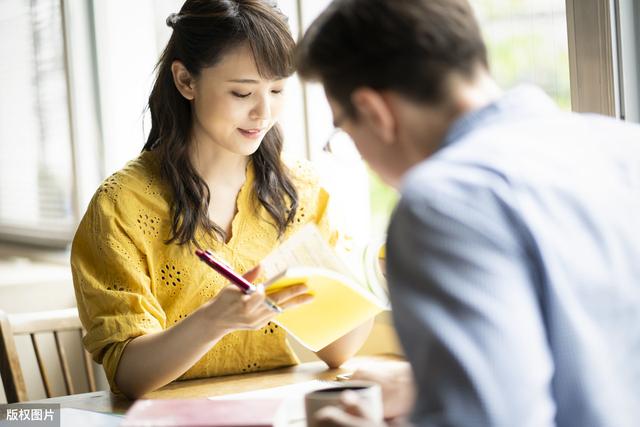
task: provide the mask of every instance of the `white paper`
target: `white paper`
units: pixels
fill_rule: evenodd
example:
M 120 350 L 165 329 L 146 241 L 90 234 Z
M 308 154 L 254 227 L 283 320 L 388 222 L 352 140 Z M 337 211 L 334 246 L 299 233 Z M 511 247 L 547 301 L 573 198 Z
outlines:
M 290 267 L 317 267 L 329 269 L 345 275 L 349 277 L 354 277 L 351 271 L 331 248 L 323 238 L 315 224 L 307 224 L 268 255 L 260 263 L 264 273 L 267 278 L 273 277 Z
M 341 384 L 336 381 L 324 381 L 315 379 L 304 382 L 282 386 L 232 394 L 228 394 L 220 396 L 213 396 L 208 398 L 212 400 L 237 400 L 260 399 L 276 399 L 294 397 L 303 397 L 308 392 L 324 388 L 329 388 Z
M 304 397 L 309 392 L 325 388 L 333 387 L 341 384 L 336 381 L 323 381 L 318 379 L 314 380 L 282 386 L 226 395 L 208 397 L 212 400 L 239 400 L 262 399 L 282 399 L 287 408 L 287 415 L 290 425 L 304 425 L 305 416 Z

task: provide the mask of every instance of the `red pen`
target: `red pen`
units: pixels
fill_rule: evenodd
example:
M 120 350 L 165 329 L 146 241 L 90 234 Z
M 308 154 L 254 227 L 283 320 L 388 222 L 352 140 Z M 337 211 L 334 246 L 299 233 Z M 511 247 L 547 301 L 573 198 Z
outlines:
M 234 271 L 231 267 L 221 260 L 213 255 L 210 251 L 204 251 L 197 249 L 195 252 L 200 259 L 240 289 L 246 294 L 252 294 L 257 290 L 256 286 Z M 265 303 L 269 308 L 278 313 L 284 311 L 278 305 L 268 298 L 266 298 Z

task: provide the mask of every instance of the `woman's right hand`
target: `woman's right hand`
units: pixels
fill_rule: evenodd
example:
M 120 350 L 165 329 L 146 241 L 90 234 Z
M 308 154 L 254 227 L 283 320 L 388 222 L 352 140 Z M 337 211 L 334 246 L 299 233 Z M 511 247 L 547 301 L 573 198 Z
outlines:
M 255 330 L 262 328 L 273 318 L 277 315 L 265 302 L 265 295 L 263 286 L 258 284 L 258 291 L 249 295 L 245 294 L 234 285 L 230 284 L 224 288 L 210 301 L 203 306 L 206 316 L 215 330 L 222 334 L 228 333 L 234 330 L 242 329 Z M 308 289 L 304 284 L 291 286 L 269 295 L 269 299 L 275 303 L 284 310 L 310 301 L 313 297 L 307 293 Z M 258 266 L 245 274 L 244 278 L 250 281 L 256 280 L 260 272 L 260 267 Z

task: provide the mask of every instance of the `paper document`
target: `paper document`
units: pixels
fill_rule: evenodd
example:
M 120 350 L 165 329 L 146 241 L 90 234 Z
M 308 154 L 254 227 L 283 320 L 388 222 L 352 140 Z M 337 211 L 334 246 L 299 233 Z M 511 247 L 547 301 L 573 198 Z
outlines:
M 309 303 L 288 309 L 277 315 L 273 321 L 285 328 L 289 334 L 315 353 L 361 325 L 385 309 L 384 305 L 369 291 L 350 278 L 330 270 L 313 267 L 295 267 L 287 269 L 286 273 L 272 283 L 266 285 L 266 295 L 299 283 L 303 283 L 309 288 L 308 292 L 313 296 L 313 300 Z
M 341 259 L 340 259 L 323 238 L 315 224 L 308 224 L 300 229 L 297 233 L 284 242 L 259 263 L 260 264 L 266 277 L 273 277 L 288 268 L 301 266 L 308 267 L 319 267 L 329 269 L 351 277 L 353 276 L 352 272 Z
M 281 398 L 287 398 L 304 396 L 308 392 L 324 388 L 329 388 L 340 384 L 339 382 L 335 381 L 309 380 L 309 381 L 282 386 L 256 390 L 245 392 L 208 397 L 212 400 L 261 399 L 262 398 L 272 398 L 276 399 Z
M 276 387 L 226 395 L 209 397 L 212 400 L 236 400 L 249 401 L 252 399 L 264 399 L 268 398 L 277 399 L 282 399 L 283 403 L 286 407 L 287 417 L 291 426 L 304 425 L 305 416 L 304 397 L 309 392 L 325 388 L 333 387 L 341 384 L 336 381 L 309 380 L 305 382 Z
M 316 352 L 363 324 L 387 308 L 387 303 L 383 301 L 362 282 L 325 241 L 315 224 L 307 224 L 260 262 L 266 277 L 271 278 L 265 284 L 267 296 L 281 289 L 301 283 L 305 284 L 314 298 L 310 303 L 291 308 L 278 315 L 273 321 L 284 328 L 294 338 L 310 350 Z

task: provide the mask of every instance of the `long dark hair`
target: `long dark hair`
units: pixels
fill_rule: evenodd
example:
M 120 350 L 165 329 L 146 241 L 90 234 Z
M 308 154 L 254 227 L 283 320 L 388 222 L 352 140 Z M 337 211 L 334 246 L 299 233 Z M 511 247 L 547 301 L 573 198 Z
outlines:
M 215 65 L 226 52 L 244 42 L 249 42 L 260 76 L 267 78 L 282 78 L 290 76 L 294 70 L 293 52 L 295 45 L 285 17 L 272 2 L 261 0 L 187 0 L 178 14 L 171 14 L 166 23 L 173 28 L 173 33 L 156 66 L 157 75 L 148 103 L 151 119 L 151 129 L 143 151 L 155 150 L 159 153 L 162 177 L 169 185 L 173 194 L 171 234 L 167 242 L 192 243 L 199 246 L 195 236 L 198 226 L 219 239 L 225 239 L 225 231 L 207 218 L 211 190 L 194 169 L 189 158 L 191 139 L 192 114 L 190 102 L 179 93 L 174 83 L 171 67 L 174 60 L 180 60 L 193 77 L 197 77 L 203 68 Z M 255 175 L 253 190 L 256 198 L 271 216 L 280 236 L 293 220 L 298 204 L 297 192 L 281 160 L 283 137 L 279 128 L 275 125 L 265 136 L 259 148 L 252 156 Z

